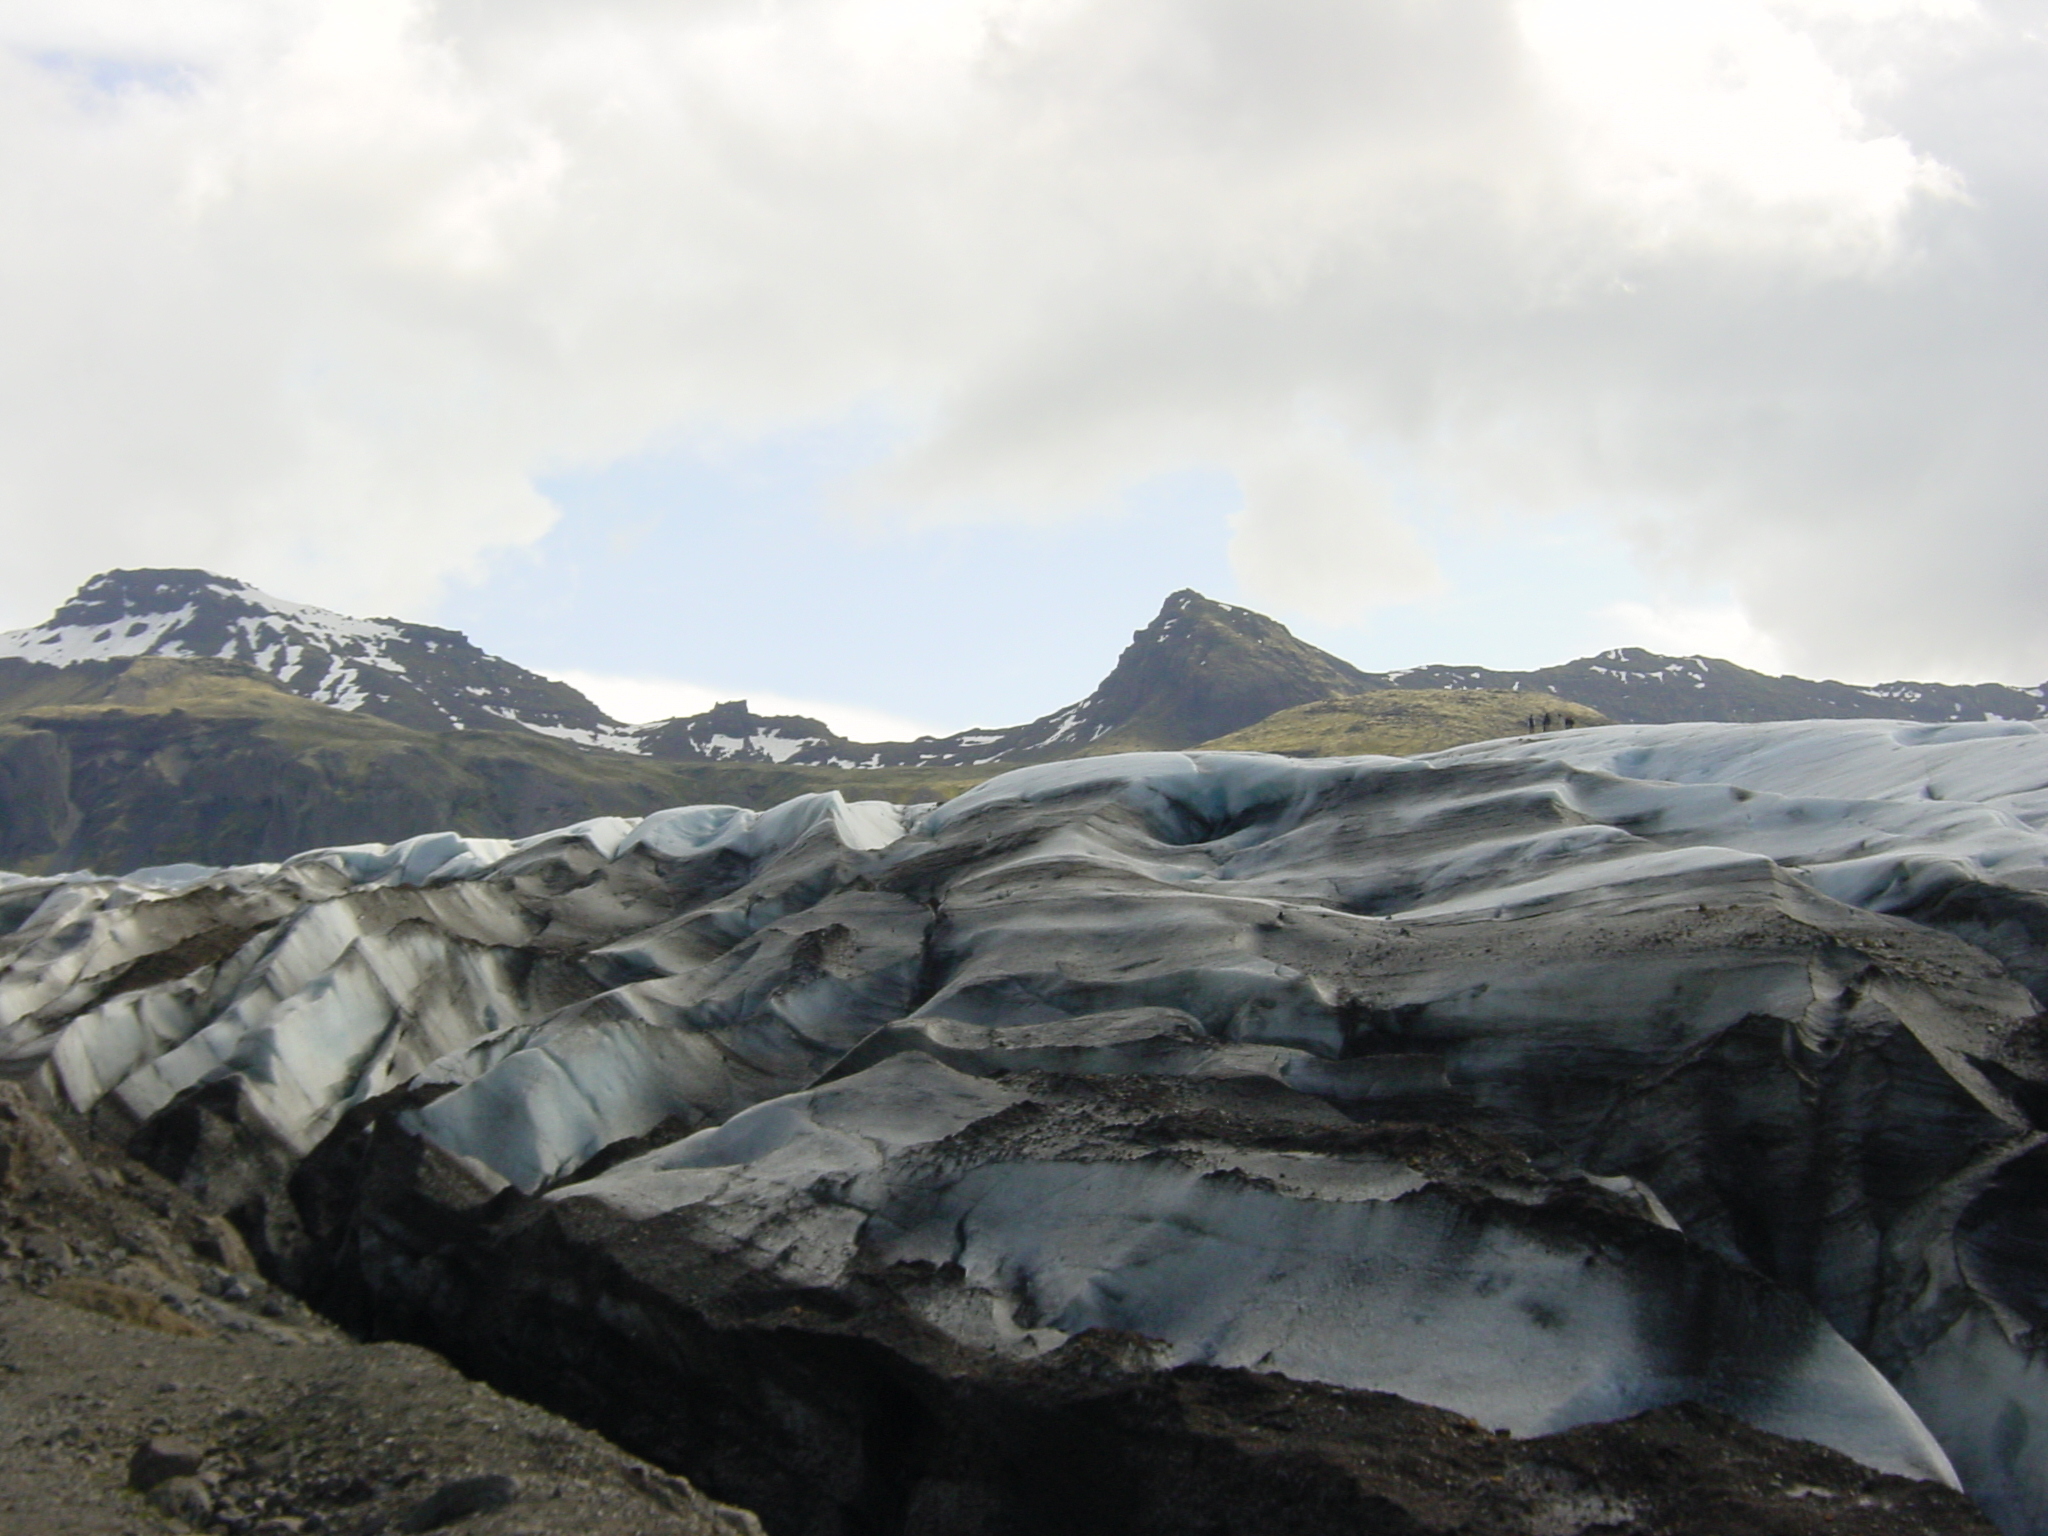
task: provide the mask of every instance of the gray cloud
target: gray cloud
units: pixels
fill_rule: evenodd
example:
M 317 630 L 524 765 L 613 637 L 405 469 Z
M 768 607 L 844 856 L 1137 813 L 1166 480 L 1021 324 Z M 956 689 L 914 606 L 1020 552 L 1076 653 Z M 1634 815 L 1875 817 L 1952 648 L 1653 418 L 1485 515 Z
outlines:
M 0 246 L 0 495 L 12 512 L 6 599 L 44 603 L 52 586 L 112 563 L 210 563 L 361 609 L 415 606 L 490 547 L 533 539 L 551 519 L 533 476 L 618 455 L 676 428 L 742 434 L 879 407 L 912 429 L 908 447 L 847 493 L 894 517 L 1075 516 L 1163 469 L 1218 465 L 1245 487 L 1235 558 L 1255 596 L 1324 616 L 1424 589 L 1433 575 L 1385 487 L 1481 512 L 1595 511 L 1679 589 L 1725 584 L 1792 663 L 1850 675 L 2048 675 L 2041 431 L 2048 10 L 2038 4 L 1388 0 L 1349 6 L 1233 0 L 795 0 L 782 6 L 319 1 L 178 8 L 41 0 L 0 22 L 0 189 L 13 213 Z

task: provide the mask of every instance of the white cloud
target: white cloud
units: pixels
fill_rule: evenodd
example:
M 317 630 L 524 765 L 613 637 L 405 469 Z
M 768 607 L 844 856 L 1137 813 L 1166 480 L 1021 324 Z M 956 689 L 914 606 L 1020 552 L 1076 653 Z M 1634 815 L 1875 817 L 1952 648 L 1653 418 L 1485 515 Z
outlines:
M 1524 0 L 1519 9 L 1524 34 L 1562 122 L 1575 139 L 1572 165 L 1585 191 L 1609 205 L 1641 251 L 1691 244 L 1754 243 L 1779 260 L 1832 262 L 1890 255 L 1900 222 L 1917 198 L 1957 196 L 1959 177 L 1895 134 L 1875 129 L 1857 105 L 1852 81 L 1833 68 L 1813 36 L 1764 0 L 1669 0 L 1650 7 L 1628 0 Z
M 1357 6 L 1269 6 L 1242 0 L 786 0 L 786 4 L 428 0 L 17 1 L 0 19 L 0 493 L 10 545 L 0 595 L 26 622 L 81 576 L 113 564 L 206 564 L 356 611 L 418 611 L 445 577 L 549 525 L 535 474 L 613 457 L 676 430 L 744 434 L 881 406 L 920 435 L 856 490 L 886 516 L 1071 516 L 1169 468 L 1221 465 L 1253 493 L 1235 537 L 1247 580 L 1314 614 L 1425 580 L 1420 554 L 1372 497 L 1270 493 L 1309 411 L 1345 453 L 1471 512 L 1605 508 L 1663 569 L 1726 588 L 1796 663 L 1843 672 L 2048 673 L 2042 399 L 2048 328 L 2036 275 L 2048 249 L 2048 69 L 2041 0 L 1388 0 Z
M 743 698 L 756 715 L 798 715 L 822 721 L 838 734 L 854 741 L 904 741 L 927 735 L 945 735 L 950 731 L 888 713 L 858 706 L 789 697 L 783 695 L 718 689 L 679 679 L 608 675 L 565 669 L 548 674 L 578 690 L 616 720 L 637 723 L 700 714 L 718 703 Z
M 1636 646 L 1662 655 L 1694 655 L 1724 659 L 1772 675 L 1783 675 L 1789 670 L 1781 647 L 1770 635 L 1759 629 L 1739 607 L 1728 605 L 1653 604 L 1621 601 L 1602 610 L 1602 615 L 1612 626 L 1616 646 Z M 1893 679 L 1872 676 L 1846 680 L 1869 684 Z
M 1383 488 L 1341 445 L 1310 436 L 1243 465 L 1238 474 L 1246 505 L 1233 521 L 1231 563 L 1251 598 L 1329 624 L 1347 624 L 1382 605 L 1425 598 L 1441 588 L 1441 579 L 1433 559 L 1414 532 L 1399 521 Z

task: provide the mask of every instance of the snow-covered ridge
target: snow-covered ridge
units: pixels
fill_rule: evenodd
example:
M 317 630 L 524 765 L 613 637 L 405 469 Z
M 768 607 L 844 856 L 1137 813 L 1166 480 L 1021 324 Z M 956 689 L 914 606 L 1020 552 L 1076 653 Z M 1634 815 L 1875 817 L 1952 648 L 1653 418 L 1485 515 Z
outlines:
M 194 615 L 190 604 L 175 611 L 144 615 L 116 624 L 49 625 L 0 633 L 0 654 L 62 667 L 83 661 L 155 654 L 179 656 L 191 654 L 172 636 Z
M 206 589 L 221 599 L 271 610 L 224 618 L 226 638 L 196 646 L 192 641 L 200 606 L 191 600 L 169 611 L 143 613 L 109 622 L 55 623 L 0 634 L 0 654 L 57 666 L 141 656 L 237 660 L 270 674 L 315 702 L 347 711 L 358 709 L 370 696 L 361 685 L 361 667 L 372 667 L 403 677 L 406 666 L 387 652 L 388 643 L 400 637 L 396 626 L 358 619 L 271 596 L 252 587 L 213 583 Z M 318 671 L 308 674 L 305 659 L 309 651 L 323 659 Z
M 175 609 L 139 610 L 131 598 L 119 616 L 64 622 L 68 614 L 89 606 L 97 584 L 91 583 L 49 624 L 0 633 L 0 655 L 57 665 L 147 655 L 237 659 L 283 675 L 296 661 L 286 653 L 291 646 L 355 650 L 364 663 L 403 673 L 404 667 L 385 650 L 402 632 L 391 622 L 359 619 L 269 594 L 247 584 L 214 577 L 201 584 L 166 584 L 159 596 L 185 598 Z M 199 613 L 199 601 L 208 596 L 254 610 L 224 618 L 231 637 L 209 652 L 193 649 L 183 638 Z
M 201 571 L 116 571 L 92 579 L 44 625 L 0 634 L 0 655 L 60 666 L 144 656 L 227 660 L 254 667 L 305 699 L 345 711 L 364 710 L 424 729 L 521 727 L 616 750 L 634 750 L 638 739 L 572 690 L 481 652 L 458 633 L 385 619 L 361 619 L 270 594 L 249 584 Z
M 1588 671 L 1629 683 L 1653 682 L 1661 680 L 1680 679 L 1694 688 L 1705 688 L 1713 668 L 1712 663 L 1705 657 L 1663 658 L 1663 665 L 1653 668 L 1633 667 L 1626 665 L 1633 653 L 1623 650 L 1612 650 L 1602 653 L 1596 661 L 1588 664 Z M 1604 663 L 1623 663 L 1619 665 L 1608 665 Z

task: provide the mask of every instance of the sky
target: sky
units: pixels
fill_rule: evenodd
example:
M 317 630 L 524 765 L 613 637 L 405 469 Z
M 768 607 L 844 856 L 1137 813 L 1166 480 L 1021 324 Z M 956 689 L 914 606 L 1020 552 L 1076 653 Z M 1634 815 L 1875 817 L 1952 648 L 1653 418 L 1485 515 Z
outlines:
M 1357 664 L 1538 666 L 1626 643 L 1847 680 L 2043 681 L 2048 657 L 2048 0 L 414 0 L 0 0 L 0 527 L 0 628 L 36 623 L 90 574 L 118 566 L 200 566 L 329 608 L 447 624 L 636 718 L 740 696 L 870 737 L 1016 722 L 1083 695 L 1177 587 L 1258 608 Z

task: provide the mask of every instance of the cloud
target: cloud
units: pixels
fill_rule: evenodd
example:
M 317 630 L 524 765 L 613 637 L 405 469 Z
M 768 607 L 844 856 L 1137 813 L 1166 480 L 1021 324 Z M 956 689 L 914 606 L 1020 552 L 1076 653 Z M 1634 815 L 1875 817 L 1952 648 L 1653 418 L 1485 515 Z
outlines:
M 1230 559 L 1252 598 L 1328 624 L 1344 625 L 1387 603 L 1409 601 L 1433 594 L 1443 585 L 1435 563 L 1417 535 L 1397 519 L 1385 491 L 1363 466 L 1336 444 L 1311 437 L 1245 463 L 1239 472 L 1245 507 L 1234 520 Z
M 589 1 L 256 0 L 25 0 L 0 21 L 0 327 L 0 502 L 10 513 L 0 599 L 32 607 L 109 563 L 205 563 L 353 610 L 416 610 L 446 578 L 551 523 L 534 477 L 684 434 L 737 437 L 878 409 L 902 427 L 901 450 L 847 492 L 882 518 L 1051 517 L 1098 511 L 1160 472 L 1201 464 L 1234 473 L 1249 495 L 1233 547 L 1244 581 L 1312 614 L 1400 596 L 1427 578 L 1417 547 L 1371 491 L 1302 490 L 1301 421 L 1322 422 L 1332 454 L 1470 513 L 1599 511 L 1665 581 L 1724 588 L 1794 663 L 1832 671 L 2017 676 L 2048 673 L 2042 390 L 2048 339 L 2038 274 L 2048 241 L 2048 73 L 2041 4 L 1933 0 L 1388 0 L 1353 6 L 1206 0 Z
M 1602 614 L 1612 624 L 1616 645 L 1640 647 L 1660 654 L 1720 658 L 1772 675 L 1784 675 L 1787 670 L 1781 646 L 1756 626 L 1745 612 L 1733 605 L 1651 604 L 1631 601 L 1609 605 Z M 1897 679 L 1869 676 L 1844 680 L 1872 684 Z

